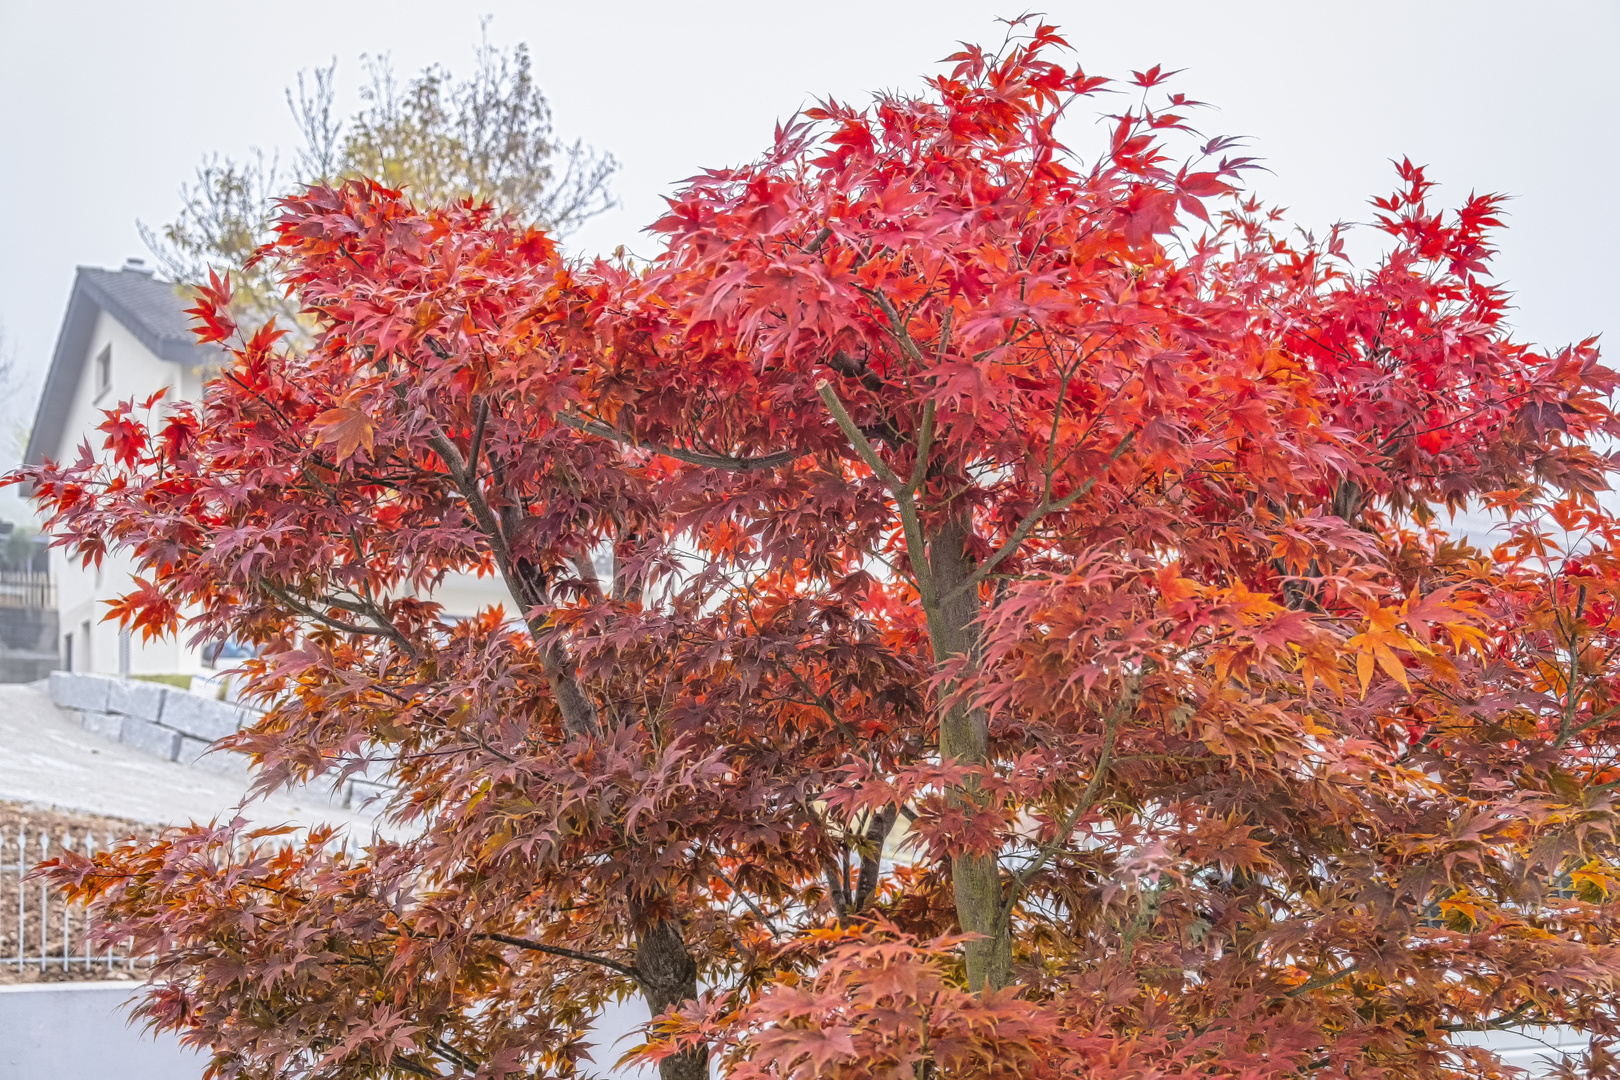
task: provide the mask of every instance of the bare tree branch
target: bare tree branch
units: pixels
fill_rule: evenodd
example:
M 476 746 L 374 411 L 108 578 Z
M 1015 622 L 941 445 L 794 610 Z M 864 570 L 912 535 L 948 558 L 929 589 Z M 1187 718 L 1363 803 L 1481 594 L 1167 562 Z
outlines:
M 620 963 L 609 958 L 523 938 L 500 934 L 478 934 L 478 939 L 495 941 L 515 947 L 602 966 L 642 982 L 642 976 L 634 967 Z
M 636 439 L 606 424 L 567 414 L 559 414 L 555 417 L 560 423 L 579 431 L 629 445 L 691 464 L 733 472 L 763 471 L 776 468 L 806 455 L 805 451 L 781 451 L 758 457 L 743 458 L 703 454 L 679 448 L 663 446 Z

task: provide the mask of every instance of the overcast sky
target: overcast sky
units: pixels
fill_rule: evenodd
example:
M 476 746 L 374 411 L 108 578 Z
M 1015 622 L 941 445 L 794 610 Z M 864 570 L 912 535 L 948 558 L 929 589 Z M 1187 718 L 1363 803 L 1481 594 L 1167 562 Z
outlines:
M 530 43 L 561 135 L 583 137 L 624 164 L 615 184 L 623 204 L 571 238 L 574 251 L 653 250 L 640 230 L 660 212 L 660 196 L 700 169 L 753 158 L 769 141 L 773 124 L 824 94 L 855 102 L 882 88 L 913 89 L 960 40 L 1000 41 L 996 19 L 1025 9 L 988 3 L 819 0 L 814 3 L 431 2 L 289 4 L 0 0 L 0 322 L 25 384 L 0 405 L 26 423 L 56 336 L 76 265 L 115 266 L 144 252 L 135 220 L 161 225 L 177 211 L 177 189 L 207 152 L 291 149 L 296 141 L 282 93 L 301 71 L 337 58 L 341 106 L 356 104 L 362 53 L 390 53 L 402 74 L 439 61 L 458 73 L 470 68 L 484 13 L 493 44 Z M 1203 132 L 1246 136 L 1272 172 L 1254 176 L 1255 187 L 1309 227 L 1368 218 L 1366 198 L 1393 188 L 1392 157 L 1429 164 L 1442 200 L 1460 200 L 1472 189 L 1514 194 L 1497 272 L 1517 291 L 1522 336 L 1550 346 L 1614 329 L 1620 285 L 1620 1 L 1581 2 L 1199 3 L 1055 0 L 1037 7 L 1063 29 L 1089 73 L 1121 76 L 1156 63 L 1185 70 L 1171 86 L 1214 106 L 1199 118 Z

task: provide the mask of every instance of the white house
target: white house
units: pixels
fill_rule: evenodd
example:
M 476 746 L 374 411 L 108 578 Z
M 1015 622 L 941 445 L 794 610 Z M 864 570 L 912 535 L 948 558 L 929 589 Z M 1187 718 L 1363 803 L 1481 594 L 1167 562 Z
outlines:
M 167 401 L 196 400 L 219 352 L 196 342 L 183 298 L 174 283 L 161 280 L 138 259 L 130 259 L 121 270 L 79 267 L 24 455 L 27 463 L 73 458 L 86 439 L 99 455 L 105 437 L 95 430 L 104 419 L 101 411 L 124 399 L 143 399 L 160 388 L 168 388 Z M 61 662 L 63 669 L 121 675 L 206 675 L 213 666 L 198 651 L 172 638 L 145 643 L 105 621 L 106 602 L 127 591 L 135 565 L 128 557 L 112 553 L 99 570 L 82 568 L 55 548 L 50 558 L 60 618 Z M 517 610 L 500 580 L 458 576 L 434 593 L 449 613 L 463 617 L 494 603 L 503 603 L 509 615 Z
M 169 400 L 196 399 L 215 351 L 197 344 L 175 284 L 159 280 L 139 260 L 132 259 L 119 271 L 79 267 L 25 451 L 25 463 L 71 459 L 86 439 L 99 454 L 103 437 L 95 428 L 105 419 L 100 412 L 129 397 L 143 398 L 160 388 L 167 388 Z M 111 555 L 98 572 L 70 563 L 61 549 L 52 549 L 51 564 L 60 618 L 61 663 L 65 669 L 120 674 L 181 674 L 202 670 L 201 656 L 178 641 L 166 640 L 144 643 L 103 620 L 106 601 L 127 590 L 134 564 L 125 556 Z

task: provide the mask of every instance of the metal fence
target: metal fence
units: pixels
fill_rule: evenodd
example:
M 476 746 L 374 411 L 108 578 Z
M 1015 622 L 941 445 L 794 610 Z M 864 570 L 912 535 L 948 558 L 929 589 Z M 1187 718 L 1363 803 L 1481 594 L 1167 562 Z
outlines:
M 54 583 L 47 572 L 0 570 L 0 608 L 54 609 L 56 605 Z
M 109 847 L 115 838 L 110 835 L 99 838 L 85 830 L 57 831 L 20 824 L 8 828 L 0 825 L 0 971 L 10 969 L 21 974 L 36 971 L 41 975 L 53 972 L 88 974 L 144 966 L 142 961 L 120 950 L 92 950 L 89 913 L 80 905 L 70 904 L 42 879 L 28 879 L 33 866 L 70 850 L 89 855 Z
M 150 958 L 131 956 L 127 947 L 96 950 L 91 947 L 92 926 L 90 914 L 82 905 L 70 903 L 41 877 L 29 878 L 34 867 L 69 850 L 89 856 L 109 848 L 126 836 L 110 832 L 99 838 L 84 828 L 67 829 L 0 823 L 0 972 L 13 971 L 23 976 L 85 978 L 114 970 L 145 970 Z M 334 848 L 350 858 L 359 858 L 376 837 L 369 832 L 363 835 L 347 834 L 334 839 Z M 231 857 L 239 857 L 249 849 L 233 843 Z

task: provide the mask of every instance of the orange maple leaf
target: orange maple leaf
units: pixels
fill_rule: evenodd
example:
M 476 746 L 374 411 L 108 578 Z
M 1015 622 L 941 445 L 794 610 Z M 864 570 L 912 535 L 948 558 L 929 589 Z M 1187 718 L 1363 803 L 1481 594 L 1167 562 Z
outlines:
M 315 419 L 314 425 L 318 432 L 317 445 L 336 443 L 338 460 L 345 460 L 353 456 L 359 446 L 363 445 L 368 452 L 373 451 L 375 428 L 367 415 L 361 410 L 349 407 L 340 407 L 325 411 Z

